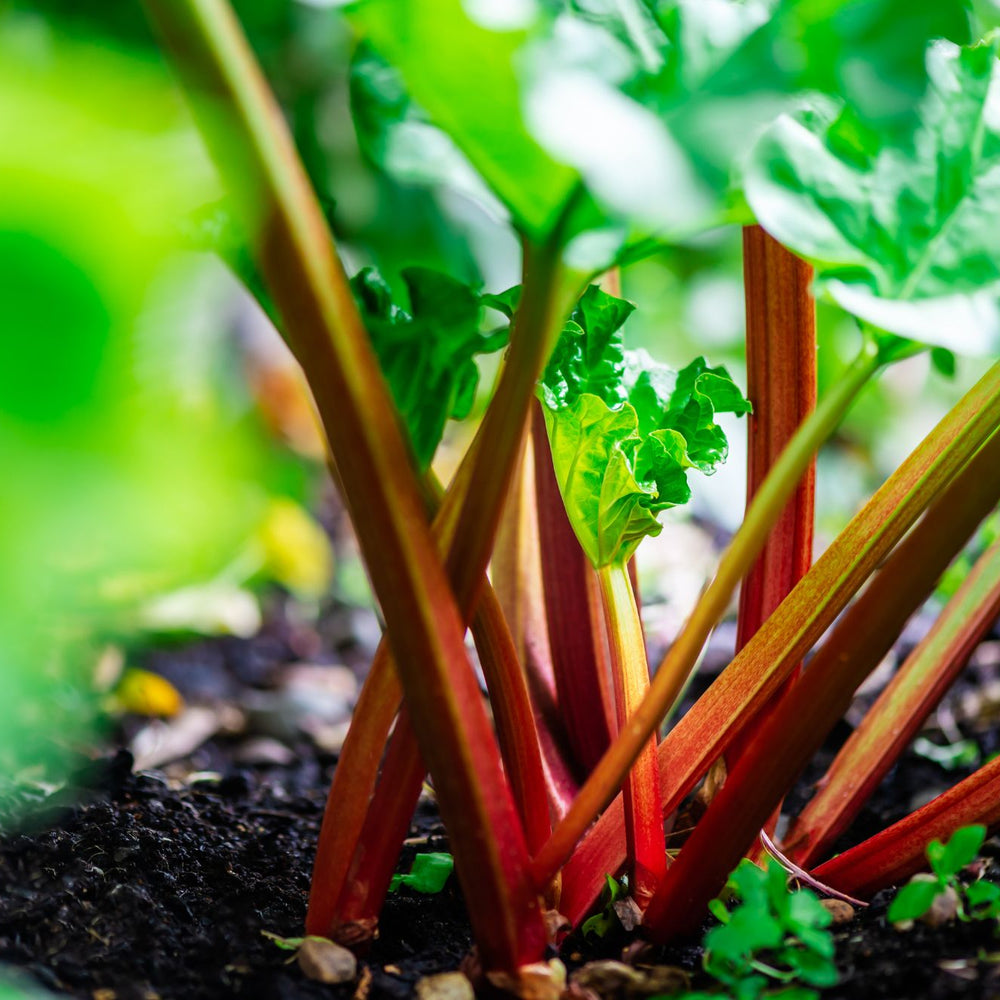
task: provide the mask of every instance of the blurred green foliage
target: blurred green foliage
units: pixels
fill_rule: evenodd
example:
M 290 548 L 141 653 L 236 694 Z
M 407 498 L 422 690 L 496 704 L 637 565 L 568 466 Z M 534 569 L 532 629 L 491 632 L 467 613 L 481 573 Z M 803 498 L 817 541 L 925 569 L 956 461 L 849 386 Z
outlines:
M 72 745 L 94 715 L 90 679 L 99 642 L 129 626 L 144 600 L 219 573 L 263 517 L 267 497 L 261 485 L 262 438 L 251 421 L 220 390 L 224 360 L 202 336 L 193 270 L 179 256 L 177 218 L 213 192 L 214 180 L 160 67 L 108 48 L 61 42 L 39 21 L 8 16 L 0 31 L 0 134 L 18 137 L 0 148 L 0 517 L 0 758 L 7 766 L 41 762 L 51 750 Z

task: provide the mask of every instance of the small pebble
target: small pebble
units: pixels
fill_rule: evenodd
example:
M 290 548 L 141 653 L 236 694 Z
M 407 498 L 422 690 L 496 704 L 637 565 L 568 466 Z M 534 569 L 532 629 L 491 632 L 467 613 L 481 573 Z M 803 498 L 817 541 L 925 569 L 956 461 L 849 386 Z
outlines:
M 312 980 L 328 984 L 338 984 L 353 981 L 357 974 L 357 960 L 349 950 L 331 941 L 316 937 L 308 937 L 301 945 L 297 954 L 298 963 L 304 975 Z
M 855 910 L 852 905 L 841 899 L 828 898 L 821 900 L 821 904 L 831 916 L 833 925 L 842 925 L 848 923 L 855 918 Z
M 421 978 L 416 985 L 416 994 L 419 1000 L 474 1000 L 474 989 L 469 979 L 462 972 L 448 972 Z

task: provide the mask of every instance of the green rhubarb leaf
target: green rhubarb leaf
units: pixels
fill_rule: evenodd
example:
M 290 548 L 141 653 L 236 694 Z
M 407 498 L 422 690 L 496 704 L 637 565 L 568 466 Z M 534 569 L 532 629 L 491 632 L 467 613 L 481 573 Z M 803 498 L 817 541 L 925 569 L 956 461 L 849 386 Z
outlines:
M 629 403 L 613 410 L 601 398 L 584 392 L 570 405 L 557 410 L 543 407 L 555 472 L 567 513 L 583 549 L 596 568 L 628 560 L 644 536 L 659 534 L 661 528 L 656 516 L 662 510 L 686 501 L 690 495 L 685 476 L 684 441 L 674 432 L 662 432 L 658 442 L 647 447 L 639 436 L 637 415 Z M 642 470 L 648 478 L 642 481 L 637 478 L 637 457 L 643 445 Z M 662 484 L 666 495 L 657 492 Z
M 503 209 L 464 154 L 447 134 L 430 120 L 428 116 L 410 97 L 400 72 L 379 55 L 368 43 L 361 43 L 355 52 L 350 71 L 350 96 L 352 117 L 362 152 L 379 167 L 398 180 L 409 183 L 427 185 L 443 185 L 465 194 L 482 205 L 494 215 L 504 215 Z
M 710 368 L 702 357 L 678 373 L 653 361 L 645 351 L 625 351 L 622 325 L 634 309 L 631 304 L 590 285 L 562 332 L 539 386 L 556 475 L 571 524 L 593 565 L 598 568 L 629 558 L 643 537 L 660 533 L 657 514 L 691 498 L 685 470 L 693 467 L 709 475 L 726 456 L 728 447 L 723 430 L 714 422 L 717 412 L 748 413 L 749 405 L 723 368 Z
M 525 96 L 529 122 L 540 142 L 559 159 L 575 166 L 604 210 L 664 239 L 681 239 L 722 221 L 743 221 L 737 183 L 741 164 L 757 133 L 783 112 L 798 107 L 806 94 L 821 93 L 846 99 L 865 121 L 883 131 L 904 132 L 927 82 L 923 56 L 929 40 L 939 37 L 968 42 L 970 25 L 962 0 L 914 5 L 907 0 L 647 0 L 641 5 L 614 0 L 589 0 L 556 21 L 555 29 L 525 53 L 529 84 Z
M 551 232 L 578 180 L 577 172 L 557 161 L 529 134 L 523 118 L 521 86 L 517 72 L 517 57 L 534 27 L 533 4 L 507 5 L 443 0 L 430 4 L 398 0 L 361 0 L 347 14 L 360 36 L 399 72 L 411 97 L 459 148 L 519 224 L 532 236 L 543 237 Z M 516 17 L 518 10 L 528 10 L 528 17 Z
M 431 895 L 442 891 L 454 867 L 454 860 L 451 854 L 440 852 L 430 852 L 415 855 L 410 873 L 397 874 L 392 877 L 390 884 L 390 891 L 397 891 L 399 887 L 405 886 L 419 893 Z
M 481 297 L 464 284 L 436 271 L 413 267 L 401 272 L 409 294 L 409 312 L 395 303 L 389 286 L 373 269 L 365 268 L 350 281 L 395 402 L 403 417 L 420 467 L 427 468 L 441 439 L 447 419 L 464 419 L 471 410 L 480 376 L 475 357 L 500 350 L 507 342 L 507 329 L 488 334 L 480 333 Z
M 701 100 L 729 98 L 750 114 L 766 94 L 791 96 L 809 91 L 841 95 L 867 119 L 885 128 L 908 114 L 927 86 L 923 55 L 929 40 L 942 37 L 958 42 L 969 42 L 969 20 L 963 0 L 914 5 L 906 0 L 647 0 L 668 40 L 667 64 L 660 80 L 673 99 L 686 92 Z
M 746 183 L 747 198 L 760 223 L 787 246 L 816 265 L 818 293 L 879 330 L 962 353 L 996 353 L 1000 348 L 1000 228 L 993 223 L 1000 213 L 1000 81 L 996 39 L 967 49 L 942 41 L 931 46 L 926 57 L 931 86 L 919 106 L 917 126 L 910 143 L 891 141 L 865 127 L 853 112 L 834 106 L 780 119 L 762 136 L 752 155 Z

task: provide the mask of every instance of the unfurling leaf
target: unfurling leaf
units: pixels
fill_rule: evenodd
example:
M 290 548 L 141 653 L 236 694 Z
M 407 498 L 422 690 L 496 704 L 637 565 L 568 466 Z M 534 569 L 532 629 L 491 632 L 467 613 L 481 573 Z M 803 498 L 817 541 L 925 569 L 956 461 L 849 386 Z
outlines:
M 626 352 L 621 328 L 634 306 L 590 285 L 566 326 L 539 385 L 556 476 L 571 523 L 589 559 L 596 568 L 628 560 L 643 537 L 660 533 L 658 514 L 691 498 L 685 470 L 694 467 L 709 475 L 727 456 L 726 436 L 714 421 L 717 412 L 748 413 L 749 405 L 723 368 L 710 368 L 702 357 L 678 373 L 653 361 L 645 351 Z

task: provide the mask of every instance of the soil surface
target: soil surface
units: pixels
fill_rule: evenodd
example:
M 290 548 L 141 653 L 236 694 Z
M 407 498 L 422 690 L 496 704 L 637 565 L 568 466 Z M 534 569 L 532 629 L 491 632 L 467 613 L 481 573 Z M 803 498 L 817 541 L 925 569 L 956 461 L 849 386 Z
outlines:
M 382 914 L 379 937 L 361 963 L 359 980 L 347 986 L 324 986 L 306 979 L 297 964 L 263 932 L 288 938 L 301 934 L 313 853 L 336 753 L 309 739 L 288 739 L 288 755 L 245 752 L 251 735 L 220 732 L 200 743 L 181 766 L 136 771 L 130 750 L 113 750 L 93 759 L 81 758 L 70 780 L 59 789 L 26 780 L 0 781 L 0 966 L 16 967 L 51 993 L 101 1000 L 195 1000 L 229 997 L 293 1000 L 324 997 L 409 997 L 421 976 L 458 967 L 471 945 L 464 903 L 452 876 L 442 894 L 425 897 L 405 888 L 391 895 Z M 1000 943 L 995 922 L 956 923 L 932 929 L 919 924 L 905 934 L 885 924 L 885 911 L 892 893 L 884 893 L 836 932 L 840 984 L 823 995 L 835 998 L 1000 997 Z M 949 769 L 909 752 L 844 840 L 856 842 L 959 779 L 969 768 Z M 958 734 L 975 739 L 984 754 L 995 750 L 996 728 L 981 704 L 970 722 L 961 707 L 994 680 L 997 664 L 985 661 L 946 706 Z M 421 801 L 399 869 L 408 870 L 415 851 L 448 849 L 432 800 Z M 599 943 L 570 936 L 561 955 L 571 970 L 592 959 L 619 958 L 629 941 L 623 931 Z M 220 652 L 216 665 L 226 697 L 238 699 L 242 687 L 257 695 L 274 681 L 263 668 L 242 679 Z M 657 954 L 653 960 L 687 968 L 699 987 L 697 948 L 688 947 Z M 817 760 L 791 800 L 801 803 L 824 762 Z M 164 674 L 193 655 L 189 647 L 165 658 Z M 135 745 L 139 721 L 123 724 L 121 742 Z M 270 636 L 267 655 L 273 661 L 285 655 Z M 196 646 L 201 663 L 216 647 L 204 642 Z M 847 730 L 846 723 L 827 748 L 826 759 Z M 641 993 L 619 991 L 606 996 L 635 997 Z

